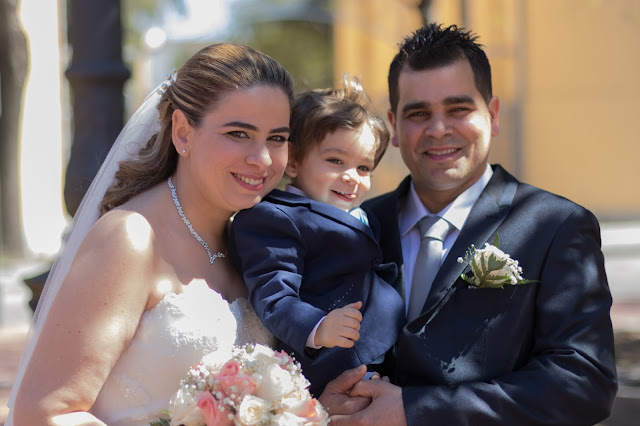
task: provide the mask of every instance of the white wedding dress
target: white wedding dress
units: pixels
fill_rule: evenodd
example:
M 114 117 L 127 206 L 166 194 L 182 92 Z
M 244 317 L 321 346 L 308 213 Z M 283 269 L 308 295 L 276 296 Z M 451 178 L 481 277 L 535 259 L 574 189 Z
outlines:
M 259 343 L 273 347 L 275 340 L 262 324 L 246 299 L 239 299 L 230 304 L 203 282 L 193 282 L 186 286 L 182 294 L 168 293 L 159 304 L 144 313 L 133 339 L 112 370 L 96 400 L 91 412 L 109 426 L 126 425 L 146 425 L 166 415 L 170 398 L 174 395 L 190 367 L 200 361 L 202 356 L 217 351 L 223 356 L 230 351 L 234 344 Z

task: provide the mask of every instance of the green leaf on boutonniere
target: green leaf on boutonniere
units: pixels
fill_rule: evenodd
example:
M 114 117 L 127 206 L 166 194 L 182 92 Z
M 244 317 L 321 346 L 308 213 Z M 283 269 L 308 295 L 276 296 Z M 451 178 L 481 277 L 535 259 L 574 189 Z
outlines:
M 464 273 L 460 276 L 464 281 L 478 288 L 502 288 L 506 285 L 514 285 L 531 283 L 536 281 L 527 280 L 522 277 L 522 269 L 519 265 L 517 260 L 513 259 L 498 248 L 499 240 L 497 233 L 492 244 L 485 243 L 485 248 L 477 249 L 473 244 L 467 251 L 464 258 L 458 257 L 458 263 L 465 263 L 470 266 L 472 274 L 471 278 Z

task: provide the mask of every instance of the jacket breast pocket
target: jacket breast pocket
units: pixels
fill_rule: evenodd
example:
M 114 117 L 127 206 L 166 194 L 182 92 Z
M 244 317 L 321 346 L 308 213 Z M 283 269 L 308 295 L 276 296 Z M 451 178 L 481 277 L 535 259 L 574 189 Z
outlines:
M 520 354 L 530 348 L 535 302 L 535 284 L 506 286 L 502 289 L 496 288 L 476 288 L 459 279 L 456 284 L 457 288 L 435 317 L 422 331 L 422 337 L 429 357 L 438 361 L 438 372 L 432 371 L 432 375 L 441 375 L 438 381 L 450 384 L 473 380 L 486 380 L 514 370 Z
M 478 288 L 468 285 L 458 289 L 461 308 L 466 310 L 469 314 L 468 320 L 478 324 L 482 324 L 482 333 L 478 337 L 482 342 L 482 362 L 480 378 L 484 380 L 510 372 L 519 367 L 516 362 L 531 349 L 535 311 L 537 283 L 529 283 L 518 285 L 507 285 L 502 288 Z

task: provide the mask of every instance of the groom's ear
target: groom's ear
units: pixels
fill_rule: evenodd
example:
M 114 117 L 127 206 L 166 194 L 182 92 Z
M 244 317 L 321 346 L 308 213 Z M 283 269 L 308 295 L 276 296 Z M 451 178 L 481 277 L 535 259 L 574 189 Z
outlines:
M 498 96 L 493 96 L 488 105 L 488 108 L 491 120 L 491 136 L 498 136 L 499 132 L 499 112 L 500 104 Z
M 392 129 L 390 141 L 393 147 L 399 147 L 398 139 L 397 137 L 396 124 L 395 115 L 394 113 L 391 109 L 387 111 L 387 117 Z
M 172 141 L 175 148 L 179 155 L 184 155 L 188 153 L 190 148 L 189 143 L 189 135 L 192 129 L 184 113 L 179 110 L 175 110 L 172 115 Z

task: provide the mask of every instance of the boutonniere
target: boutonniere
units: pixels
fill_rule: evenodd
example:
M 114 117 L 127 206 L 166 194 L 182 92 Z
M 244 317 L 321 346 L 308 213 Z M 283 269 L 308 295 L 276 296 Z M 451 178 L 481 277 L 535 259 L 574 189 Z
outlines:
M 492 244 L 486 243 L 484 249 L 477 249 L 473 244 L 467 251 L 464 258 L 460 257 L 456 260 L 460 263 L 465 263 L 471 267 L 472 277 L 462 274 L 461 278 L 468 283 L 479 288 L 502 288 L 506 285 L 514 285 L 531 283 L 536 281 L 523 279 L 522 274 L 522 269 L 519 265 L 517 260 L 513 259 L 507 254 L 498 248 L 499 239 L 497 234 Z

